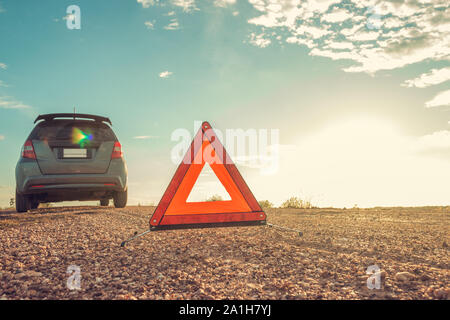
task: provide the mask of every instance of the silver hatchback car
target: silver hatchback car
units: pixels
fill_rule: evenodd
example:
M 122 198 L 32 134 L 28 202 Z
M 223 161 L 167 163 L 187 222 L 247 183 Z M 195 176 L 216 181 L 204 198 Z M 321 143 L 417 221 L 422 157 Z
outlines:
M 108 118 L 93 115 L 60 113 L 41 115 L 36 118 L 35 123 L 37 123 L 22 148 L 21 156 L 16 167 L 16 211 L 21 212 L 37 208 L 39 203 L 69 201 L 99 200 L 102 206 L 109 206 L 109 200 L 113 199 L 115 207 L 122 208 L 126 206 L 127 200 L 127 169 L 120 143 L 109 125 L 113 125 Z

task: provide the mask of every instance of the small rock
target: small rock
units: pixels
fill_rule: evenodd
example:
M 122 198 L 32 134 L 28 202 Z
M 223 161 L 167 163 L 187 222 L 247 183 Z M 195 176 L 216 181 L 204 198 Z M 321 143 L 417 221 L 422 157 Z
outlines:
M 22 272 L 18 273 L 15 275 L 15 278 L 20 280 L 24 278 L 26 278 L 26 274 Z
M 122 294 L 117 297 L 120 300 L 137 300 L 137 298 L 132 295 L 131 295 L 127 293 L 128 294 Z
M 28 295 L 32 297 L 37 295 L 37 292 L 34 290 L 29 290 L 28 293 Z
M 420 277 L 420 280 L 423 281 L 427 281 L 431 279 L 431 278 L 430 276 L 426 274 L 422 274 Z
M 164 276 L 160 273 L 158 273 L 156 277 L 159 281 L 160 280 L 164 279 Z
M 385 293 L 384 298 L 386 299 L 390 299 L 388 300 L 393 299 L 394 299 L 393 295 L 390 293 Z
M 447 299 L 448 295 L 448 291 L 443 289 L 436 289 L 435 291 L 434 289 L 433 296 L 437 299 Z
M 258 286 L 257 285 L 252 283 L 248 283 L 247 286 L 252 289 L 257 289 Z
M 42 273 L 34 271 L 26 271 L 25 274 L 29 277 L 41 277 L 42 275 Z
M 406 282 L 413 280 L 415 277 L 414 275 L 408 272 L 398 272 L 397 274 L 396 272 L 395 278 L 397 281 Z

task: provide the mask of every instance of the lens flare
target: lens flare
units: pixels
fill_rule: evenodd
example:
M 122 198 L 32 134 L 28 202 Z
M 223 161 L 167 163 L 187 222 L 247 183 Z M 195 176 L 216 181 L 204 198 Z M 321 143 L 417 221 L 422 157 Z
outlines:
M 83 148 L 90 140 L 91 142 L 93 137 L 92 134 L 86 133 L 81 130 L 77 128 L 73 128 L 72 139 L 72 143 L 80 145 L 79 146 Z

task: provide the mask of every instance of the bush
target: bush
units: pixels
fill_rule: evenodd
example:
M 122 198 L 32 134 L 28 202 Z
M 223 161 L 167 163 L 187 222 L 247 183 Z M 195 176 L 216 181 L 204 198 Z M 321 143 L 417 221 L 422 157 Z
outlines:
M 268 200 L 262 200 L 257 202 L 259 203 L 259 204 L 261 208 L 265 209 L 266 208 L 273 208 L 274 205 Z
M 223 198 L 219 195 L 214 195 L 206 199 L 207 202 L 218 201 L 223 201 Z
M 281 208 L 293 208 L 300 209 L 298 208 L 308 209 L 312 208 L 312 205 L 310 200 L 303 200 L 298 197 L 292 197 L 287 200 L 281 205 Z

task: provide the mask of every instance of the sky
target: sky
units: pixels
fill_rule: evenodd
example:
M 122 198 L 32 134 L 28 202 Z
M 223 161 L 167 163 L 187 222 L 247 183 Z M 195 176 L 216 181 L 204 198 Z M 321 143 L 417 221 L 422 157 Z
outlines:
M 277 170 L 263 170 L 266 164 L 254 165 L 244 156 L 236 162 L 241 173 L 258 200 L 269 200 L 278 206 L 292 195 L 311 200 L 314 205 L 344 207 L 450 205 L 450 4 L 444 0 L 381 1 L 375 0 L 167 0 L 50 1 L 0 0 L 0 207 L 6 207 L 15 190 L 14 170 L 21 148 L 32 128 L 35 117 L 40 114 L 59 112 L 93 113 L 109 117 L 123 147 L 129 173 L 129 204 L 149 204 L 158 202 L 177 167 L 170 154 L 178 142 L 172 139 L 174 131 L 185 128 L 193 135 L 200 121 L 207 120 L 218 130 L 236 129 L 278 132 L 278 136 L 266 150 L 277 150 Z M 195 188 L 203 198 L 222 191 L 211 171 L 205 170 Z M 81 10 L 79 16 L 66 10 L 74 4 Z M 68 28 L 79 22 L 79 28 Z

